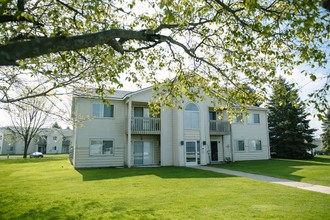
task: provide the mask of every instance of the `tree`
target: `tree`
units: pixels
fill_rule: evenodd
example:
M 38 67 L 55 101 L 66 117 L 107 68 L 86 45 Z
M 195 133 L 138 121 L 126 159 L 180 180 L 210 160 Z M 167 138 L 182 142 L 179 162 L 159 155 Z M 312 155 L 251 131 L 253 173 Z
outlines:
M 329 155 L 330 153 L 330 107 L 325 115 L 323 123 L 322 122 L 323 134 L 321 135 L 322 139 L 323 146 L 322 150 L 325 154 Z
M 269 130 L 271 151 L 274 152 L 276 157 L 298 159 L 305 159 L 314 156 L 306 152 L 318 146 L 312 144 L 313 138 L 313 134 L 316 130 L 309 127 L 309 121 L 306 117 L 309 115 L 305 112 L 305 107 L 301 102 L 297 91 L 292 84 L 288 84 L 283 78 L 281 78 L 273 85 L 273 93 L 269 105 Z
M 11 130 L 13 134 L 24 142 L 24 149 L 23 158 L 26 158 L 27 156 L 28 149 L 33 139 L 38 136 L 40 130 L 42 126 L 44 126 L 49 114 L 45 112 L 51 112 L 51 107 L 47 106 L 44 98 L 35 98 L 33 99 L 29 99 L 24 102 L 20 102 L 19 105 L 8 105 L 7 109 L 11 120 L 12 126 L 9 126 L 7 129 Z
M 63 128 L 56 122 L 52 125 L 52 128 L 61 129 Z
M 133 0 L 98 1 L 80 0 L 54 0 L 30 1 L 19 0 L 15 1 L 4 1 L 0 7 L 0 84 L 2 93 L 0 103 L 12 103 L 23 99 L 57 93 L 59 88 L 67 87 L 71 89 L 95 86 L 98 94 L 102 96 L 116 88 L 121 88 L 123 79 L 140 85 L 145 82 L 154 86 L 156 109 L 163 105 L 173 106 L 181 103 L 183 95 L 193 100 L 202 98 L 195 88 L 216 99 L 225 100 L 228 110 L 239 100 L 242 107 L 253 103 L 255 97 L 246 93 L 245 85 L 249 85 L 262 97 L 266 97 L 267 88 L 273 83 L 277 70 L 289 75 L 296 65 L 304 64 L 325 67 L 328 61 L 329 33 L 329 11 L 325 9 L 328 1 L 303 0 L 299 1 L 283 0 L 266 1 L 262 0 L 203 0 L 175 1 L 161 0 L 155 1 Z M 38 94 L 30 93 L 20 96 L 11 92 L 12 87 L 25 86 L 27 75 L 42 81 L 34 86 L 44 85 Z M 312 97 L 318 99 L 314 103 L 319 110 L 324 110 L 328 104 L 326 96 L 317 92 Z M 319 76 L 312 73 L 303 73 L 312 80 L 316 80 Z M 323 89 L 328 92 L 330 86 L 327 81 Z

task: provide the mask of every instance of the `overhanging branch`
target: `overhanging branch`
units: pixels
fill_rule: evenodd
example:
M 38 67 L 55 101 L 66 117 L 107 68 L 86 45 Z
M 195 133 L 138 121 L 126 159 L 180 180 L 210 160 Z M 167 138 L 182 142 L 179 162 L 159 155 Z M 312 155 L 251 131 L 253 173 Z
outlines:
M 163 38 L 161 37 L 163 36 L 154 34 L 150 35 L 145 31 L 138 31 L 118 29 L 114 29 L 90 34 L 88 34 L 67 37 L 63 36 L 47 38 L 38 38 L 20 42 L 15 42 L 9 43 L 5 45 L 0 45 L 0 66 L 9 65 L 15 65 L 17 60 L 36 57 L 47 54 L 64 51 L 68 51 L 77 50 L 85 48 L 93 47 L 97 45 L 108 44 L 110 40 L 118 39 L 122 39 L 124 42 L 130 40 L 146 41 L 153 42 L 157 39 Z

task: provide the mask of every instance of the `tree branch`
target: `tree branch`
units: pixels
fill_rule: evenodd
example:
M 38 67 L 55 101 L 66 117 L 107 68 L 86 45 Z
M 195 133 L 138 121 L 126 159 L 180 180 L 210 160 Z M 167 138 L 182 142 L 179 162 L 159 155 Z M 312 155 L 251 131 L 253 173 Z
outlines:
M 67 37 L 63 36 L 47 38 L 38 38 L 20 42 L 15 42 L 9 43 L 5 45 L 0 45 L 0 65 L 15 65 L 17 60 L 36 57 L 46 54 L 64 51 L 78 50 L 84 48 L 93 47 L 97 45 L 108 44 L 109 40 L 119 38 L 125 41 L 129 40 L 148 41 L 154 42 L 154 41 L 163 37 L 161 35 L 149 34 L 145 31 L 138 31 L 118 29 L 113 29 L 105 31 L 89 34 Z

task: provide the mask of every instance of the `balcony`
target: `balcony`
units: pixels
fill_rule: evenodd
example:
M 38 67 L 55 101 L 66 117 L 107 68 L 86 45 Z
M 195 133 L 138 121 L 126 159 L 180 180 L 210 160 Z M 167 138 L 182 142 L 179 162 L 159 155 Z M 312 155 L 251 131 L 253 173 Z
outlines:
M 231 130 L 231 126 L 229 122 L 227 121 L 214 120 L 210 120 L 210 135 L 223 135 L 230 134 Z
M 139 117 L 138 117 L 132 117 L 131 120 L 131 133 L 134 134 L 160 134 L 161 128 L 161 122 L 160 118 Z

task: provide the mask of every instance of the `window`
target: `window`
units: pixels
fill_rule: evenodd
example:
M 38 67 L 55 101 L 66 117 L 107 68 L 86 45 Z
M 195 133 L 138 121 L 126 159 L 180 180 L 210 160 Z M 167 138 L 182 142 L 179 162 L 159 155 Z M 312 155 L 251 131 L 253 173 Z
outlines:
M 249 117 L 249 122 L 248 120 L 249 124 L 259 124 L 260 122 L 260 118 L 259 114 L 250 114 Z
M 210 111 L 209 114 L 209 120 L 217 120 L 217 116 L 216 112 Z
M 2 140 L 2 135 L 0 135 L 0 140 Z
M 100 118 L 110 118 L 114 117 L 114 105 L 108 105 L 110 106 L 103 104 L 97 103 L 93 103 L 92 108 L 92 113 L 93 117 Z
M 57 147 L 55 146 L 54 145 L 53 150 L 57 150 Z
M 153 116 L 151 113 L 149 108 L 145 107 L 134 107 L 134 117 L 138 117 L 151 118 L 158 118 L 161 116 L 157 115 Z
M 53 136 L 53 140 L 56 141 L 57 140 L 57 136 Z
M 243 118 L 243 114 L 241 113 L 237 115 L 236 116 L 234 122 L 237 123 L 242 123 Z
M 236 147 L 237 151 L 245 151 L 244 140 L 238 140 L 236 143 Z
M 113 155 L 114 153 L 114 147 L 113 140 L 108 140 L 96 139 L 92 139 L 90 142 L 90 155 Z
M 249 143 L 249 147 L 250 151 L 261 151 L 262 149 L 261 144 L 261 140 L 250 140 Z
M 198 105 L 192 104 L 194 103 L 190 103 L 186 106 L 184 114 L 184 128 L 187 129 L 199 129 L 199 110 L 197 106 Z

